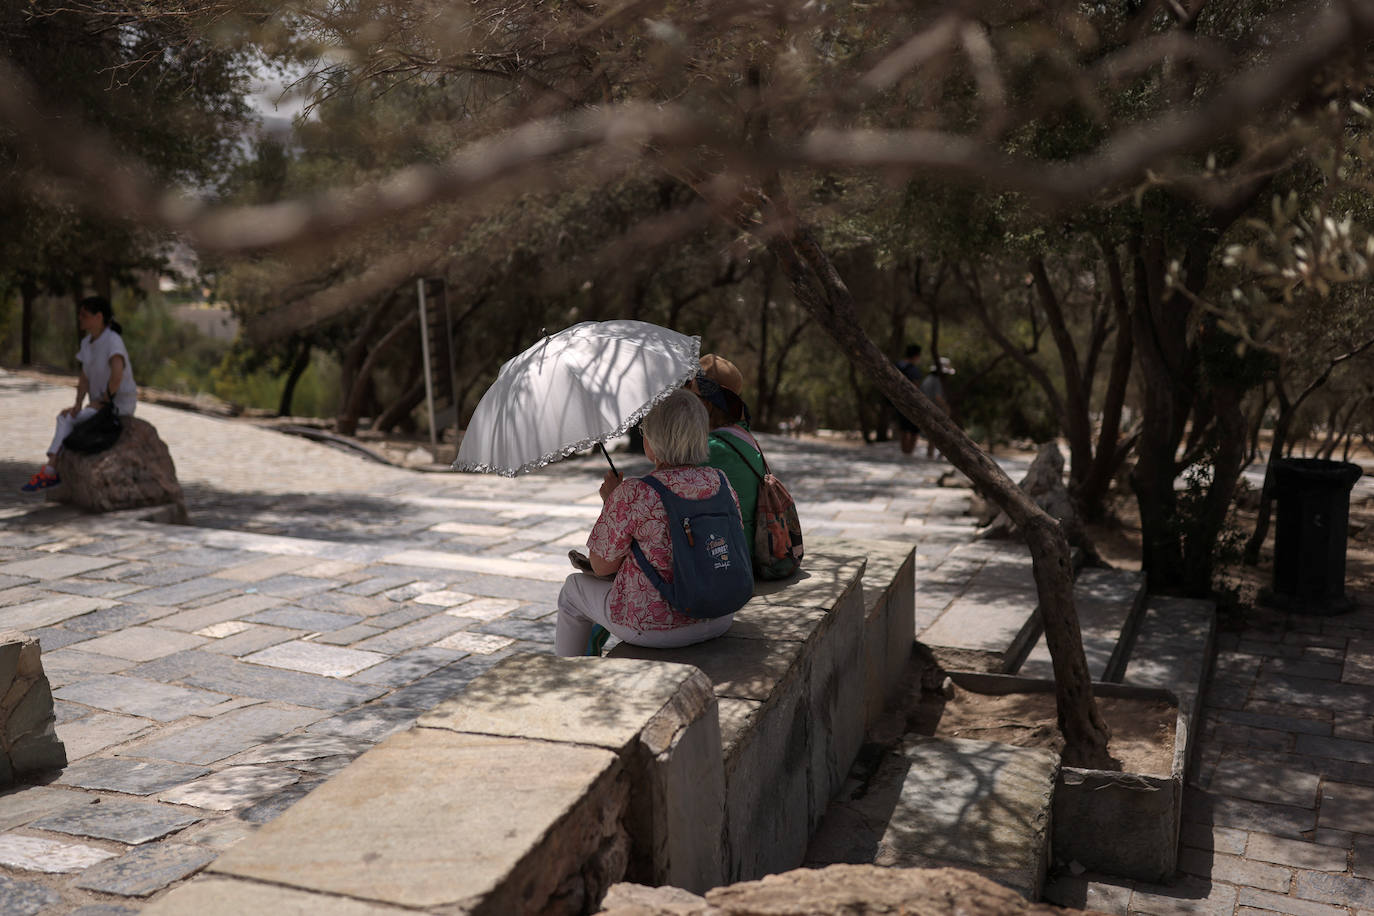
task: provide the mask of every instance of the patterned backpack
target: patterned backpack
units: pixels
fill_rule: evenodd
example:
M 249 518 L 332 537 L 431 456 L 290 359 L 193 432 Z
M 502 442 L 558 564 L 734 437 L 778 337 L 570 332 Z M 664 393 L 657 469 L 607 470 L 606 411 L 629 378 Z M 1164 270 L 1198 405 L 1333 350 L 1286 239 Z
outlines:
M 730 433 L 714 437 L 736 452 L 760 481 L 753 536 L 753 560 L 755 578 L 762 580 L 772 580 L 788 578 L 798 570 L 804 553 L 801 528 L 794 500 L 784 485 L 771 471 L 761 449 L 758 454 L 763 463 L 764 474 L 758 473 L 743 452 L 729 441 Z

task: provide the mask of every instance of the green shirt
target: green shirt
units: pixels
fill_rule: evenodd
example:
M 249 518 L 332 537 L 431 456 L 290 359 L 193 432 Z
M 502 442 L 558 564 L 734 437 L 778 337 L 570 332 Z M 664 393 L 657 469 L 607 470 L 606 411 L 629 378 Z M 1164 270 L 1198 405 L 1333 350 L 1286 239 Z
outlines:
M 760 480 L 764 472 L 763 459 L 746 427 L 738 425 L 712 430 L 709 439 L 709 456 L 706 465 L 723 471 L 738 497 L 744 530 L 749 543 L 753 544 L 755 520 Z

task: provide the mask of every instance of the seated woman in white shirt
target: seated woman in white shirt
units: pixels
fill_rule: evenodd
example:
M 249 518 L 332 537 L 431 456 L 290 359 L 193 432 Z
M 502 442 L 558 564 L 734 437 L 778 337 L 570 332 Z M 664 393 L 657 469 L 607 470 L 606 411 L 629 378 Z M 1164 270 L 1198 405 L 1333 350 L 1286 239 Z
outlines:
M 47 463 L 21 488 L 25 491 L 38 491 L 58 485 L 60 481 L 55 466 L 55 460 L 67 436 L 78 423 L 95 414 L 108 400 L 113 402 L 120 416 L 131 416 L 136 408 L 137 392 L 127 350 L 120 334 L 122 329 L 112 316 L 112 306 L 105 297 L 94 296 L 81 300 L 78 311 L 78 324 L 84 333 L 77 356 L 81 369 L 74 406 L 62 410 L 57 416 L 55 434 L 47 453 Z M 91 405 L 82 407 L 89 392 Z

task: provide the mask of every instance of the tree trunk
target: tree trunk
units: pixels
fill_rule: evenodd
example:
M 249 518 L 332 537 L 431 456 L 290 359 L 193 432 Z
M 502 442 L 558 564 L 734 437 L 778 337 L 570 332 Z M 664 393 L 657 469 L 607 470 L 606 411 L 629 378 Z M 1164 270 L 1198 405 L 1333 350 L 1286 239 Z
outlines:
M 1212 592 L 1216 547 L 1234 496 L 1244 458 L 1246 422 L 1241 406 L 1243 391 L 1239 386 L 1229 384 L 1210 388 L 1210 393 L 1218 423 L 1214 431 L 1216 448 L 1212 461 L 1213 476 L 1185 543 L 1184 587 L 1187 594 L 1201 596 Z
M 1247 466 L 1257 461 L 1260 453 L 1260 441 L 1264 420 L 1269 408 L 1272 397 L 1269 388 L 1269 384 L 1267 381 L 1262 384 L 1258 403 L 1254 414 L 1253 421 L 1248 431 L 1248 443 L 1246 460 Z
M 113 302 L 113 289 L 112 276 L 109 264 L 97 261 L 92 278 L 92 284 L 95 294 Z M 77 299 L 81 298 L 80 292 Z
M 759 338 L 758 363 L 756 380 L 755 411 L 752 419 L 756 429 L 767 428 L 773 412 L 773 406 L 768 395 L 769 325 L 770 301 L 773 289 L 774 271 L 770 264 L 765 264 L 761 273 L 762 294 L 759 317 Z
M 366 387 L 366 377 L 361 371 L 369 354 L 368 345 L 374 337 L 383 317 L 394 300 L 394 294 L 388 296 L 369 313 L 361 329 L 345 353 L 341 363 L 340 384 L 345 395 L 341 400 L 339 411 L 336 417 L 336 430 L 340 435 L 351 436 L 356 432 L 359 412 Z
M 856 366 L 863 370 L 903 414 L 920 425 L 927 437 L 1019 526 L 1030 549 L 1046 637 L 1054 668 L 1059 726 L 1066 741 L 1062 762 L 1071 766 L 1104 767 L 1112 765 L 1107 750 L 1109 732 L 1096 707 L 1075 609 L 1069 547 L 1059 523 L 1038 507 L 961 429 L 903 376 L 863 330 L 851 294 L 818 244 L 804 227 L 795 227 L 766 239 L 799 301 L 822 325 Z
M 1002 352 L 1016 362 L 1041 389 L 1050 405 L 1061 429 L 1068 429 L 1068 414 L 1065 404 L 1046 369 L 1030 357 L 1026 351 L 1005 335 L 990 312 L 979 288 L 971 281 L 964 285 L 973 304 L 975 313 L 988 336 L 998 345 Z
M 32 364 L 33 357 L 32 348 L 33 314 L 37 293 L 37 286 L 32 280 L 23 280 L 20 285 L 21 301 L 21 365 L 27 366 Z
M 1264 481 L 1262 485 L 1255 526 L 1253 531 L 1244 548 L 1243 561 L 1246 565 L 1257 566 L 1262 547 L 1267 537 L 1272 511 L 1274 481 L 1276 477 L 1276 462 L 1282 458 L 1284 449 L 1287 444 L 1288 428 L 1291 421 L 1291 411 L 1284 409 L 1281 402 L 1280 413 L 1273 432 Z
M 374 423 L 373 429 L 384 433 L 388 432 L 398 425 L 425 397 L 424 378 L 414 382 L 388 407 L 380 414 Z
M 1108 272 L 1111 300 L 1115 315 L 1116 341 L 1102 408 L 1102 419 L 1091 467 L 1076 489 L 1071 487 L 1071 494 L 1082 517 L 1090 521 L 1100 520 L 1106 513 L 1105 500 L 1112 481 L 1125 458 L 1128 450 L 1119 444 L 1121 417 L 1132 367 L 1133 347 L 1129 301 L 1126 295 L 1123 276 L 1114 246 L 1102 239 L 1101 244 Z
M 1181 538 L 1177 525 L 1177 499 L 1173 484 L 1177 475 L 1176 456 L 1183 427 L 1180 411 L 1186 414 L 1187 404 L 1180 402 L 1179 390 L 1192 390 L 1184 377 L 1186 330 L 1191 311 L 1191 302 L 1180 296 L 1166 296 L 1164 286 L 1165 254 L 1161 240 L 1153 239 L 1147 242 L 1139 236 L 1132 240 L 1135 294 L 1132 315 L 1132 329 L 1138 364 L 1142 373 L 1144 405 L 1138 459 L 1130 477 L 1140 511 L 1142 536 L 1142 563 L 1150 590 L 1161 593 L 1182 591 L 1184 563 Z
M 1037 257 L 1030 260 L 1029 267 L 1058 352 L 1065 388 L 1062 419 L 1063 427 L 1070 448 L 1070 486 L 1076 486 L 1086 477 L 1092 462 L 1092 443 L 1088 401 L 1076 348 L 1066 323 L 1058 298 L 1048 277 L 1043 259 Z
M 361 414 L 367 396 L 373 391 L 372 376 L 378 359 L 385 349 L 412 325 L 418 320 L 418 312 L 410 311 L 375 344 L 358 369 L 354 383 L 348 393 L 346 404 L 341 412 L 340 433 L 351 436 L 356 429 L 357 419 Z M 348 432 L 342 430 L 342 420 L 345 416 L 352 426 Z
M 877 422 L 874 418 L 871 404 L 868 401 L 868 395 L 858 371 L 858 367 L 851 363 L 848 369 L 848 375 L 852 392 L 854 397 L 855 413 L 863 440 L 866 445 L 872 445 L 876 440 L 873 428 Z
M 292 364 L 285 382 L 279 403 L 277 417 L 283 417 L 290 416 L 294 392 L 298 381 L 309 366 L 311 353 L 311 345 L 308 339 L 303 338 Z

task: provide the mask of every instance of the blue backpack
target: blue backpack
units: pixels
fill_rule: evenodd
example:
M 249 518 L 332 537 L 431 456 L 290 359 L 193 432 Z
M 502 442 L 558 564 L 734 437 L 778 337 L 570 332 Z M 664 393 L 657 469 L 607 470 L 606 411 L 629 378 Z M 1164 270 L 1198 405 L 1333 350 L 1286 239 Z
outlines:
M 636 541 L 631 542 L 631 551 L 641 570 L 672 608 L 683 615 L 701 619 L 717 618 L 737 611 L 752 597 L 754 581 L 751 554 L 741 519 L 724 474 L 717 470 L 721 486 L 715 495 L 699 500 L 680 497 L 651 475 L 640 478 L 659 495 L 667 512 L 672 555 L 672 582 L 666 582 L 649 561 Z

